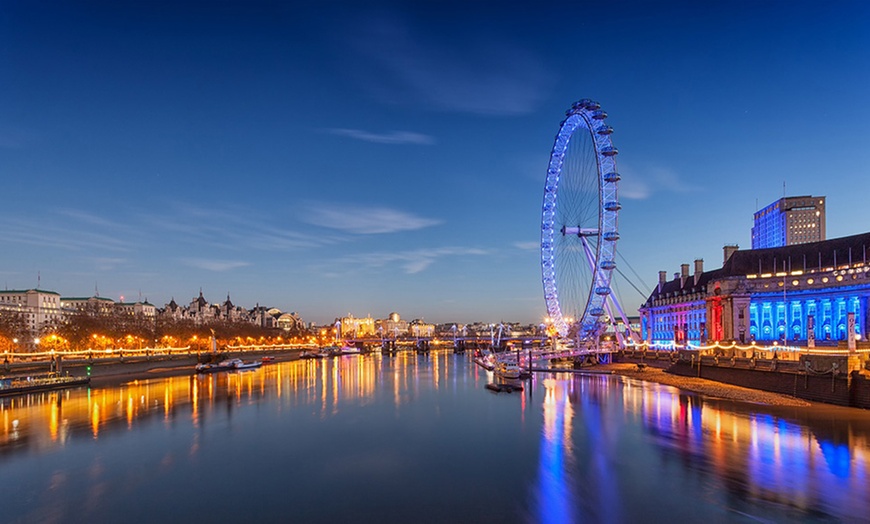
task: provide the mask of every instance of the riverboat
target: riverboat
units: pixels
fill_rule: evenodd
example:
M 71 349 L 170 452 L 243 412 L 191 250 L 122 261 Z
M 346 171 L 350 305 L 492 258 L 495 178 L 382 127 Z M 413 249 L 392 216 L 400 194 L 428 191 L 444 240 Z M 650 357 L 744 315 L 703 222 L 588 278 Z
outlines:
M 354 346 L 345 346 L 341 347 L 340 352 L 343 355 L 348 355 L 359 354 L 362 352 L 361 351 L 358 347 Z
M 477 352 L 474 357 L 473 360 L 476 364 L 482 367 L 488 371 L 493 371 L 495 368 L 495 358 L 491 352 L 485 351 L 483 352 Z
M 506 379 L 519 379 L 521 376 L 521 369 L 516 364 L 504 362 L 500 362 L 495 366 L 494 371 L 495 375 L 501 378 Z
M 200 363 L 195 366 L 195 371 L 198 373 L 208 373 L 222 371 L 227 371 L 235 369 L 236 362 L 242 362 L 238 359 L 229 359 L 231 360 L 226 360 L 216 363 Z
M 263 363 L 262 361 L 244 362 L 238 359 L 233 359 L 238 361 L 235 364 L 235 370 L 242 370 L 255 369 L 261 367 Z
M 314 351 L 304 351 L 301 353 L 299 358 L 304 359 L 319 359 L 326 358 L 332 356 L 332 353 L 325 349 L 324 350 Z
M 263 365 L 262 361 L 244 362 L 241 359 L 235 358 L 216 363 L 201 363 L 196 365 L 195 369 L 197 373 L 207 373 L 224 371 L 255 369 Z
M 90 377 L 82 377 L 62 376 L 55 373 L 44 374 L 28 376 L 20 376 L 0 379 L 0 396 L 7 396 L 60 389 L 90 384 Z

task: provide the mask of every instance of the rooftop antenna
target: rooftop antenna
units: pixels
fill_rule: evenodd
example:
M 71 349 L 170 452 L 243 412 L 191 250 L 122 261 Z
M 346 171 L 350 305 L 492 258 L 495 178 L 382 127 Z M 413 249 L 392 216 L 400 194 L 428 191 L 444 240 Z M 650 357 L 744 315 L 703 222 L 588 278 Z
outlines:
M 783 181 L 783 198 L 787 197 L 786 196 L 786 181 Z
M 37 290 L 40 289 L 41 285 L 41 273 L 42 272 L 38 271 L 38 279 Z
M 98 284 L 99 283 L 95 282 L 95 297 L 99 298 Z

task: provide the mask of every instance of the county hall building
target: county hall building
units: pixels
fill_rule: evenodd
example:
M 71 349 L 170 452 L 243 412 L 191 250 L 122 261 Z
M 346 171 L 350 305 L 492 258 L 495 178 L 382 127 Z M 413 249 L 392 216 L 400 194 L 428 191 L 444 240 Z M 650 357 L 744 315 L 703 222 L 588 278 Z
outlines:
M 696 260 L 693 273 L 689 273 L 689 264 L 684 264 L 671 280 L 665 271 L 660 272 L 657 286 L 640 308 L 643 340 L 654 346 L 661 347 L 756 341 L 767 344 L 775 341 L 797 345 L 835 345 L 840 341 L 866 340 L 869 318 L 868 301 L 870 294 L 870 232 L 857 235 L 806 243 L 740 251 L 737 246 L 725 246 L 723 267 L 705 272 L 702 260 Z

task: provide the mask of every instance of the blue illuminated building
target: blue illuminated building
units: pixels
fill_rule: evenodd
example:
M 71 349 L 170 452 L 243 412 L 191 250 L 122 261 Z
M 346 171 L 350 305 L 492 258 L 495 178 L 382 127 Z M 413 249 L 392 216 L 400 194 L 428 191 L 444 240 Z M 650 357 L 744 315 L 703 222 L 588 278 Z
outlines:
M 866 340 L 870 311 L 867 306 L 870 295 L 870 232 L 859 235 L 790 246 L 740 251 L 736 246 L 726 246 L 722 268 L 704 273 L 702 260 L 695 260 L 695 274 L 689 275 L 689 265 L 685 263 L 672 280 L 668 280 L 665 272 L 660 272 L 658 285 L 640 309 L 643 336 L 646 341 L 657 346 L 696 345 L 733 341 L 771 343 L 775 341 L 801 346 L 810 340 L 819 345 L 835 345 L 848 339 L 849 313 L 853 313 L 855 340 Z

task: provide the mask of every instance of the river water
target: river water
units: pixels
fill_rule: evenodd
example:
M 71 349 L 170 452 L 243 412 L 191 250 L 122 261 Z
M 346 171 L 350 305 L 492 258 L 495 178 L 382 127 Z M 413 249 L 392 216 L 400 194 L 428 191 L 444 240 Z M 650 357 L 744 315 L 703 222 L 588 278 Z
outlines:
M 422 356 L 409 352 L 394 357 L 373 355 L 270 364 L 254 371 L 140 380 L 114 387 L 84 388 L 0 400 L 0 521 L 5 522 L 617 522 L 856 522 L 870 519 L 870 412 L 836 407 L 776 408 L 709 399 L 660 385 L 603 375 L 537 374 L 522 393 L 493 393 L 483 387 L 494 378 L 465 356 L 441 351 Z

